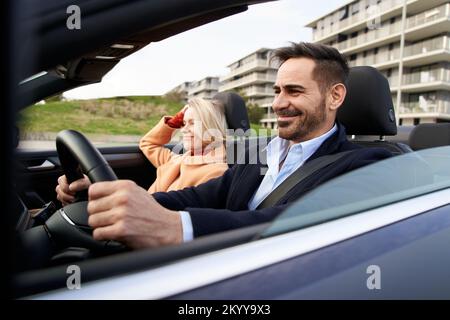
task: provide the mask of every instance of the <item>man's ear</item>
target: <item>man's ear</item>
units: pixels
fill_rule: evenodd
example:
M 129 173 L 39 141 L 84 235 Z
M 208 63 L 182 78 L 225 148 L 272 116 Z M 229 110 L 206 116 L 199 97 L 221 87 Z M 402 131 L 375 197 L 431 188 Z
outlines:
M 329 96 L 330 100 L 330 109 L 336 111 L 343 104 L 346 94 L 346 89 L 345 85 L 341 83 L 337 83 L 332 86 L 330 92 Z

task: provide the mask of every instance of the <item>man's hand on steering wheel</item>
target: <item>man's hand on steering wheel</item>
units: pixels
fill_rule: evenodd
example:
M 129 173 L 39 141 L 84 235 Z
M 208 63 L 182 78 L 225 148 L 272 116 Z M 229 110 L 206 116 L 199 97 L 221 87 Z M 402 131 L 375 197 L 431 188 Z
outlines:
M 88 189 L 91 183 L 88 177 L 84 175 L 83 179 L 79 179 L 69 184 L 65 175 L 63 175 L 58 178 L 58 184 L 55 189 L 57 195 L 57 199 L 61 202 L 63 206 L 73 203 L 75 200 L 76 193 L 80 191 Z
M 89 188 L 89 202 L 87 208 L 89 215 L 88 223 L 94 229 L 93 236 L 95 240 L 115 240 L 120 242 L 133 249 L 147 248 L 182 243 L 182 226 L 179 212 L 170 210 L 163 207 L 145 190 L 129 180 L 115 180 L 117 181 L 99 182 L 92 184 Z

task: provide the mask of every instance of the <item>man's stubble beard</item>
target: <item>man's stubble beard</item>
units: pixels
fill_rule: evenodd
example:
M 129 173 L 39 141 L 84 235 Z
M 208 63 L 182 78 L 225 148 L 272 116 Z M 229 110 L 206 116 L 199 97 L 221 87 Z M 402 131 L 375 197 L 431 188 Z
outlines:
M 326 116 L 325 112 L 326 106 L 325 97 L 320 103 L 319 107 L 315 109 L 316 111 L 307 115 L 305 114 L 295 119 L 293 123 L 289 127 L 289 122 L 283 121 L 278 121 L 278 128 L 284 128 L 293 127 L 288 132 L 282 133 L 279 129 L 279 136 L 284 139 L 294 141 L 306 141 L 311 134 L 319 129 L 324 125 L 326 120 Z

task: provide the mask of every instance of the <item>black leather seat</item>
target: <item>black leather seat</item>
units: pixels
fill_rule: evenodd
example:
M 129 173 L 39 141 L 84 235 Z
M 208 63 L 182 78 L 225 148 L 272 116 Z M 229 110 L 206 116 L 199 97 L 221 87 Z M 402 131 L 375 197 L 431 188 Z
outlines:
M 227 120 L 228 128 L 234 130 L 236 134 L 234 135 L 244 135 L 247 130 L 250 129 L 250 125 L 247 111 L 245 101 L 241 96 L 236 93 L 232 92 L 221 92 L 216 94 L 213 98 L 213 100 L 217 100 L 221 102 L 224 106 L 226 119 Z
M 442 146 L 446 146 L 450 145 L 450 123 L 431 123 L 429 124 L 420 124 L 415 127 L 411 132 L 409 139 L 409 146 L 414 150 L 419 150 L 429 148 Z
M 251 143 L 264 147 L 271 138 L 266 136 L 260 137 L 251 137 L 249 133 L 250 125 L 245 101 L 239 94 L 232 92 L 220 92 L 213 97 L 213 99 L 222 102 L 225 108 L 225 114 L 229 130 L 228 133 L 226 148 L 227 148 L 227 162 L 230 167 L 237 163 L 248 163 L 249 159 L 245 159 L 245 151 Z
M 337 119 L 346 127 L 346 131 L 349 136 L 376 136 L 380 138 L 371 141 L 354 139 L 353 142 L 366 147 L 380 147 L 385 148 L 395 154 L 400 154 L 413 151 L 404 143 L 386 141 L 384 136 L 393 136 L 397 134 L 397 128 L 395 120 L 395 114 L 388 81 L 377 69 L 367 66 L 358 66 L 350 69 L 347 85 L 347 95 L 343 105 L 338 109 Z

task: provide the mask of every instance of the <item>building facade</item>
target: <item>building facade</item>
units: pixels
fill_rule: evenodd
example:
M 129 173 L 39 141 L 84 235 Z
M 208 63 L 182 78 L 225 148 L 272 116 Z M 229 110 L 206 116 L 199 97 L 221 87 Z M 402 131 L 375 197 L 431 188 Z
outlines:
M 186 104 L 188 100 L 188 93 L 190 89 L 191 84 L 192 83 L 187 81 L 180 84 L 166 93 L 166 95 L 175 94 L 179 95 L 181 100 L 184 104 Z
M 271 108 L 274 96 L 273 86 L 276 78 L 276 66 L 270 60 L 272 49 L 262 48 L 238 60 L 227 66 L 229 69 L 229 73 L 220 78 L 220 84 L 219 91 L 234 91 L 246 96 L 248 99 L 248 103 L 256 104 L 265 110 L 265 114 L 260 122 L 264 127 L 271 128 L 276 128 L 276 119 L 273 117 Z
M 200 80 L 191 82 L 188 93 L 188 98 L 199 97 L 197 98 L 211 99 L 218 92 L 219 88 L 219 77 L 206 77 Z
M 396 96 L 400 85 L 401 103 L 398 112 L 400 125 L 410 125 L 429 122 L 450 122 L 450 1 L 434 0 L 406 0 L 406 16 L 404 34 L 404 44 L 402 61 L 403 65 L 403 76 L 399 82 L 400 47 L 402 31 L 402 18 L 403 0 L 353 0 L 331 12 L 307 24 L 313 31 L 313 41 L 333 46 L 347 56 L 350 66 L 369 65 L 377 68 L 386 76 L 389 81 L 394 104 L 396 108 Z

